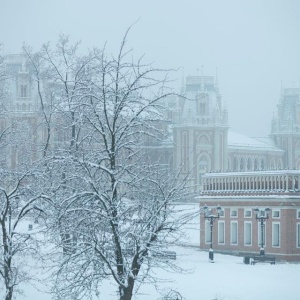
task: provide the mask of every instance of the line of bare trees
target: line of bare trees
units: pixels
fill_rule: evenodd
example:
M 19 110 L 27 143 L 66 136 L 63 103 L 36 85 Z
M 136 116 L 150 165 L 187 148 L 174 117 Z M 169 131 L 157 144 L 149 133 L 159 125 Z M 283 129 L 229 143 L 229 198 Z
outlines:
M 146 138 L 157 139 L 166 138 L 166 133 L 159 130 L 156 124 L 164 120 L 159 100 L 169 95 L 167 87 L 167 72 L 144 64 L 141 59 L 135 61 L 126 46 L 127 32 L 116 56 L 107 53 L 106 49 L 94 49 L 84 56 L 79 51 L 79 43 L 72 44 L 67 37 L 61 35 L 56 46 L 46 44 L 36 53 L 28 46 L 24 46 L 23 53 L 35 89 L 38 102 L 34 126 L 20 112 L 18 117 L 7 108 L 7 94 L 5 88 L 7 70 L 4 57 L 0 63 L 1 95 L 1 119 L 0 150 L 6 159 L 1 161 L 0 178 L 0 274 L 6 290 L 5 300 L 11 300 L 22 282 L 33 280 L 29 265 L 25 264 L 26 259 L 35 259 L 49 266 L 53 285 L 52 291 L 54 299 L 84 299 L 89 296 L 106 298 L 101 288 L 101 282 L 110 278 L 116 285 L 116 298 L 120 300 L 130 300 L 141 283 L 153 278 L 150 271 L 152 267 L 172 267 L 173 261 L 165 258 L 169 247 L 179 238 L 180 228 L 187 219 L 187 215 L 176 213 L 176 203 L 188 197 L 189 191 L 184 176 L 177 170 L 170 171 L 170 166 L 159 163 L 159 159 L 155 160 L 145 145 Z M 23 226 L 33 220 L 39 224 L 39 230 L 29 234 Z M 14 165 L 8 164 L 15 152 L 21 157 Z

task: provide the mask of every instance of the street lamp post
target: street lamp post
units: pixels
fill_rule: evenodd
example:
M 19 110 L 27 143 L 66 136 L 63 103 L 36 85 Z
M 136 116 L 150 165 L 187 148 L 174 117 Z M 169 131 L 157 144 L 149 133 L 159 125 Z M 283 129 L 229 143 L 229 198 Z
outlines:
M 217 206 L 215 210 L 216 210 L 217 214 L 213 214 L 213 208 L 209 209 L 207 205 L 206 204 L 203 208 L 204 212 L 204 218 L 210 221 L 210 241 L 209 258 L 210 262 L 213 262 L 214 258 L 213 243 L 213 224 L 216 219 L 219 219 L 222 209 L 221 209 L 220 205 Z
M 254 210 L 256 218 L 260 223 L 261 229 L 261 242 L 260 255 L 265 255 L 264 242 L 264 223 L 269 217 L 270 208 L 268 208 L 268 207 L 263 210 L 256 207 Z

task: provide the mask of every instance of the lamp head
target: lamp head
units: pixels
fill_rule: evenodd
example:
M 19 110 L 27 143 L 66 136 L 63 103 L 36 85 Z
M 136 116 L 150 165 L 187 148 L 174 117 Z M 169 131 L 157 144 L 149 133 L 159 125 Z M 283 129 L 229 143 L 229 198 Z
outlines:
M 265 213 L 267 220 L 269 217 L 270 208 L 266 207 L 265 209 Z

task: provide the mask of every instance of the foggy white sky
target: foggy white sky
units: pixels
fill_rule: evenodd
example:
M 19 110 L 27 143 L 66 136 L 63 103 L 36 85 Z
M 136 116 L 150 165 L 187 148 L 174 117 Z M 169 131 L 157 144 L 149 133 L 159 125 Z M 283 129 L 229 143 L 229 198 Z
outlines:
M 149 1 L 133 0 L 53 0 L 49 1 L 33 0 L 0 0 L 0 40 L 4 45 L 4 53 L 19 53 L 24 42 L 37 49 L 46 41 L 56 41 L 60 33 L 70 35 L 73 41 L 81 40 L 88 48 L 93 46 L 102 47 L 107 40 L 110 49 L 116 49 L 127 27 L 139 19 L 130 33 L 128 43 L 134 50 L 136 55 L 145 54 L 145 61 L 154 63 L 156 67 L 175 68 L 184 67 L 184 75 L 196 75 L 203 65 L 205 75 L 214 75 L 217 67 L 221 93 L 229 111 L 229 123 L 232 130 L 251 136 L 267 136 L 270 132 L 271 120 L 280 96 L 281 80 L 285 87 L 300 86 L 300 1 L 296 0 L 185 0 L 153 0 Z M 181 81 L 181 71 L 177 74 L 179 89 Z

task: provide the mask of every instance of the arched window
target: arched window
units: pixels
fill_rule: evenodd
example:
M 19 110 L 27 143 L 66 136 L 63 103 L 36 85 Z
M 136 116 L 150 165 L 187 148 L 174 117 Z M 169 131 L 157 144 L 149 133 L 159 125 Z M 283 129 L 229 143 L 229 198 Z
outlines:
M 227 170 L 230 171 L 232 170 L 232 166 L 231 159 L 232 158 L 228 157 L 228 163 Z
M 270 166 L 271 170 L 274 170 L 275 168 L 275 161 L 273 157 L 271 160 L 271 162 Z
M 261 160 L 261 169 L 264 170 L 265 170 L 266 167 L 265 160 L 263 157 Z
M 253 157 L 249 159 L 250 161 L 250 170 L 253 171 L 254 169 L 254 158 Z
M 256 157 L 254 160 L 254 171 L 260 170 L 259 169 L 258 160 Z
M 211 167 L 211 161 L 209 156 L 207 155 L 201 155 L 198 161 L 197 168 L 198 166 L 197 174 L 198 172 L 198 184 L 199 186 L 202 185 L 202 175 L 206 173 Z
M 278 159 L 277 164 L 277 169 L 281 170 L 283 168 L 283 164 L 281 159 Z M 297 169 L 300 169 L 298 166 Z
M 207 171 L 208 164 L 207 159 L 203 157 L 200 161 L 199 164 L 199 169 L 201 170 L 205 170 Z
M 210 141 L 208 136 L 204 134 L 202 134 L 199 138 L 199 145 L 201 146 L 205 146 L 210 145 Z
M 206 158 L 205 157 L 201 157 L 201 158 L 198 164 L 198 184 L 202 184 L 202 175 L 207 172 L 208 168 L 208 162 Z
M 197 112 L 198 114 L 203 116 L 208 114 L 208 95 L 203 93 L 199 95 L 198 94 L 197 101 L 198 99 L 197 108 Z
M 245 169 L 245 159 L 243 156 L 240 160 L 240 171 L 244 171 Z
M 247 158 L 247 160 L 246 167 L 247 165 L 246 170 L 247 171 L 249 171 L 251 169 L 250 158 Z
M 182 138 L 183 146 L 182 151 L 183 167 L 184 171 L 188 171 L 188 144 L 187 133 L 185 132 L 182 133 Z
M 27 90 L 27 85 L 21 85 L 20 92 L 20 96 L 23 98 L 29 96 L 27 95 L 28 91 L 27 93 L 28 88 Z
M 300 157 L 296 162 L 296 166 L 295 166 L 297 170 L 300 170 Z
M 300 157 L 300 141 L 298 141 L 295 146 L 294 152 L 295 154 L 295 160 L 298 161 L 299 161 Z M 299 169 L 299 167 L 298 163 L 294 166 L 298 169 Z
M 201 115 L 205 115 L 206 113 L 206 103 L 200 102 L 199 105 L 199 114 Z
M 238 171 L 239 169 L 239 162 L 237 157 L 235 155 L 234 159 L 234 163 L 233 167 L 234 171 Z

